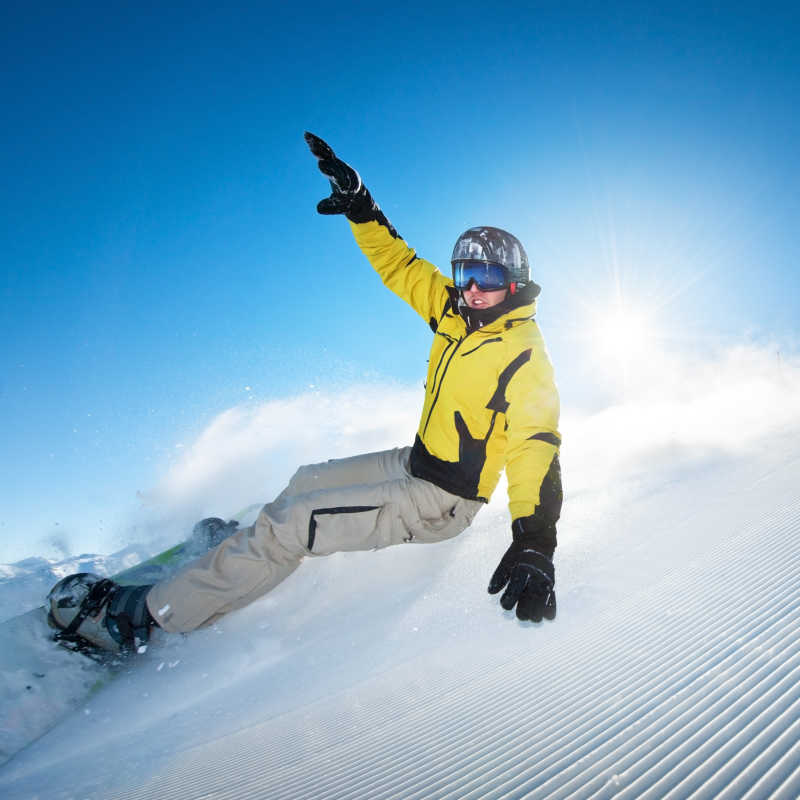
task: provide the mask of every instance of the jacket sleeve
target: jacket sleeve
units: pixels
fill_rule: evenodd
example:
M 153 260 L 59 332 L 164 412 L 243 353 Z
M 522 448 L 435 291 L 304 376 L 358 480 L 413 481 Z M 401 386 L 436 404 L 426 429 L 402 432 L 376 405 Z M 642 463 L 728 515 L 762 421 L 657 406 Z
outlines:
M 523 519 L 527 528 L 539 529 L 555 524 L 560 514 L 562 495 L 558 456 L 561 440 L 558 430 L 560 406 L 552 369 L 543 344 L 532 348 L 530 358 L 515 374 L 509 384 L 506 395 L 508 406 L 506 413 L 507 437 L 505 470 L 508 482 L 509 507 L 513 524 Z
M 386 286 L 405 301 L 427 322 L 435 327 L 448 300 L 447 286 L 452 284 L 433 264 L 416 256 L 415 252 L 394 231 L 378 221 L 358 223 L 351 221 L 351 226 L 357 243 Z

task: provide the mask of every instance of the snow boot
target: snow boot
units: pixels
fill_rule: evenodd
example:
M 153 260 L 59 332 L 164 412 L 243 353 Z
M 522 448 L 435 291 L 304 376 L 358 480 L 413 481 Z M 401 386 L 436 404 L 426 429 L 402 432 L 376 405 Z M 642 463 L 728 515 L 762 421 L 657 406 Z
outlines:
M 152 586 L 121 586 L 108 579 L 89 573 L 79 573 L 64 578 L 53 587 L 47 597 L 50 608 L 48 619 L 49 624 L 58 630 L 54 638 L 71 649 L 97 655 L 98 650 L 118 654 L 127 654 L 134 651 L 142 653 L 146 649 L 150 627 L 155 624 L 144 599 Z

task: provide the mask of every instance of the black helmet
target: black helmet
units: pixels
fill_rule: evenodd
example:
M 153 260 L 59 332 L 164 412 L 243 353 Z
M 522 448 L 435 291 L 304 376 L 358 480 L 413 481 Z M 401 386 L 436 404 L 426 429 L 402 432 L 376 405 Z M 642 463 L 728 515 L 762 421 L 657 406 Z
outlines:
M 488 226 L 479 226 L 468 229 L 458 239 L 454 248 L 451 261 L 454 271 L 457 262 L 477 262 L 500 265 L 506 274 L 508 284 L 516 284 L 520 289 L 530 282 L 530 269 L 528 259 L 522 244 L 515 236 L 501 229 Z

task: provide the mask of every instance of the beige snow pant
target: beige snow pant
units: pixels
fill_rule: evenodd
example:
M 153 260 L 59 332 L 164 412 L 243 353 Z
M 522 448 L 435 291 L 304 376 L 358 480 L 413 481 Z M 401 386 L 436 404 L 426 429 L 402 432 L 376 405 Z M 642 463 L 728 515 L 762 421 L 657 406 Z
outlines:
M 272 502 L 264 506 L 254 525 L 239 530 L 209 553 L 186 566 L 173 577 L 156 584 L 146 597 L 149 610 L 160 626 L 168 632 L 185 632 L 213 622 L 219 616 L 244 606 L 268 592 L 295 570 L 305 556 L 323 556 L 339 551 L 371 550 L 408 542 L 437 542 L 457 535 L 468 527 L 482 504 L 453 495 L 409 473 L 409 447 L 300 467 L 285 490 Z

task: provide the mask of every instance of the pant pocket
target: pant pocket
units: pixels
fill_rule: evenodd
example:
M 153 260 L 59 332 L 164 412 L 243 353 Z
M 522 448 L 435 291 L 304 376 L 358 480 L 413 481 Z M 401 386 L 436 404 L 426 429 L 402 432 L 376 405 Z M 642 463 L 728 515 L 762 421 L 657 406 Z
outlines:
M 341 551 L 351 551 L 375 549 L 389 544 L 382 530 L 381 521 L 383 506 L 351 506 L 346 507 L 313 509 L 310 515 L 307 548 L 312 555 L 327 555 Z
M 477 503 L 459 498 L 439 517 L 431 519 L 420 519 L 413 529 L 413 540 L 421 543 L 428 542 L 437 542 L 456 536 L 465 530 L 471 523 L 479 507 Z

